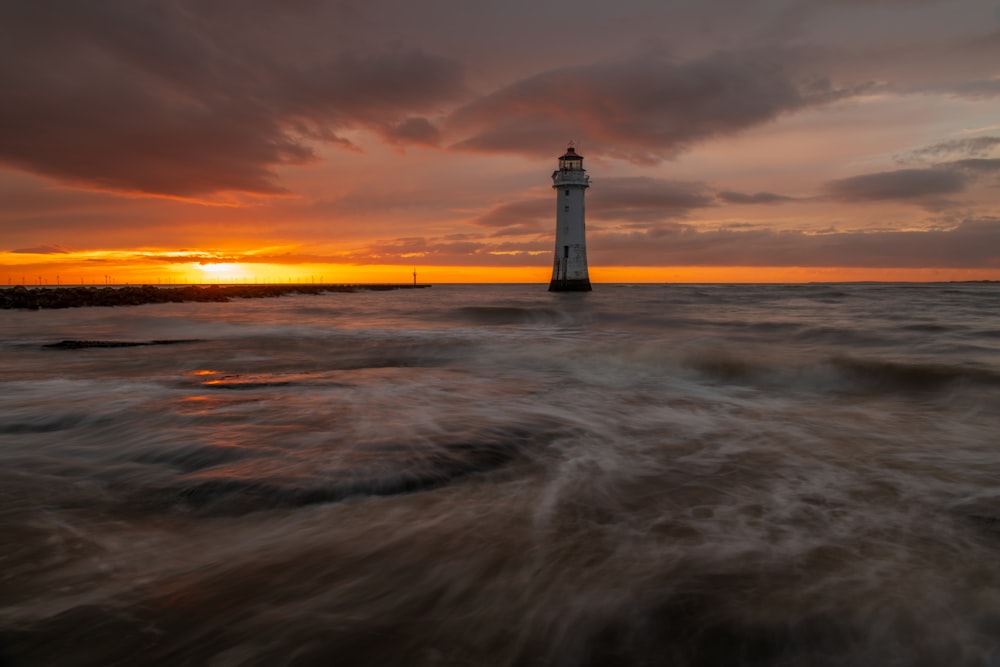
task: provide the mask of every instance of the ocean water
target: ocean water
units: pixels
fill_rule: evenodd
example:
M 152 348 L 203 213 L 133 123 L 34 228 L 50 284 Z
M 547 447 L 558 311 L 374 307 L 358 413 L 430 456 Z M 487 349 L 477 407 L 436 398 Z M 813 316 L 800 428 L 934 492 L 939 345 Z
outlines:
M 543 286 L 436 286 L 431 289 L 116 308 L 0 312 L 0 666 L 204 665 L 626 666 L 1000 666 L 1000 284 L 848 284 L 844 285 L 599 285 L 589 294 L 548 294 Z

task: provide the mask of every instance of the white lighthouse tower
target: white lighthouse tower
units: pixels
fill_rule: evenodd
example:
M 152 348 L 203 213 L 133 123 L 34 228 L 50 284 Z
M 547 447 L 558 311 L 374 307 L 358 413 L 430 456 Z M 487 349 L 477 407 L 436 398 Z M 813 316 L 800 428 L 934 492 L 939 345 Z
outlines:
M 589 177 L 583 168 L 583 157 L 577 154 L 571 144 L 559 159 L 559 168 L 552 173 L 553 186 L 557 194 L 555 253 L 553 271 L 548 291 L 591 291 L 588 269 L 585 233 L 585 191 L 589 186 Z

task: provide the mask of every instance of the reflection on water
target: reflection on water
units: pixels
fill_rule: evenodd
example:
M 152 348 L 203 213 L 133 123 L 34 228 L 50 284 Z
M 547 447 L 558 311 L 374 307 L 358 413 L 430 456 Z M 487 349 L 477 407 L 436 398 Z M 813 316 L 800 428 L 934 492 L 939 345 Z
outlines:
M 1000 663 L 999 339 L 995 320 L 1000 292 L 995 286 L 606 286 L 588 295 L 551 295 L 536 286 L 442 287 L 411 293 L 338 294 L 216 304 L 170 304 L 126 309 L 12 313 L 0 325 L 0 461 L 0 665 L 11 665 L 792 665 L 994 665 Z M 182 341 L 169 345 L 44 347 L 60 341 Z

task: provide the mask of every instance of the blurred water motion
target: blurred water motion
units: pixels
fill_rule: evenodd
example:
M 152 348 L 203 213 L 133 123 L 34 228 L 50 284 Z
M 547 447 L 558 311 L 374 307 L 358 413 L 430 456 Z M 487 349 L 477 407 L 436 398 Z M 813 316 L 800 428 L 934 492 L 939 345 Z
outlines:
M 997 665 L 1000 659 L 1000 285 L 786 285 L 782 286 L 599 286 L 589 295 L 552 295 L 537 286 L 440 286 L 420 291 L 285 297 L 266 300 L 4 313 L 0 330 L 0 665 L 566 665 Z M 109 345 L 45 347 L 74 339 Z M 178 341 L 169 345 L 118 345 L 145 341 Z

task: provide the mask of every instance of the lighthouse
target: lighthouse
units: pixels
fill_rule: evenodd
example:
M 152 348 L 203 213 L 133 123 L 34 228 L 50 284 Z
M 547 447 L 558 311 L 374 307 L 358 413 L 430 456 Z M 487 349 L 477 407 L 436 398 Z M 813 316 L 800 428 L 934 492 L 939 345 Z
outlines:
M 553 187 L 556 192 L 556 230 L 553 272 L 549 287 L 549 292 L 566 291 L 591 291 L 588 269 L 585 233 L 585 191 L 589 186 L 589 177 L 583 168 L 583 158 L 571 144 L 558 160 L 559 168 L 552 173 Z

